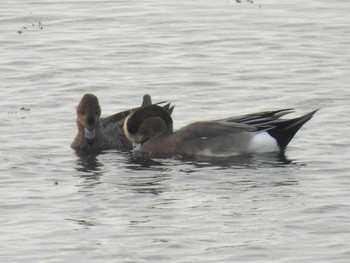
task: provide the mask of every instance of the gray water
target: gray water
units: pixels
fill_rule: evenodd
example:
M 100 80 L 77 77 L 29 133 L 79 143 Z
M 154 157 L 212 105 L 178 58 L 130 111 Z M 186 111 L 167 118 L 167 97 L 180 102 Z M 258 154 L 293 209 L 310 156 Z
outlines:
M 0 2 L 0 144 L 0 262 L 293 262 L 350 262 L 350 176 L 349 172 L 350 32 L 350 2 L 342 0 L 316 0 L 252 1 L 212 0 L 142 1 L 6 0 Z M 286 161 L 270 155 L 201 160 L 165 159 L 138 159 L 128 152 L 108 151 L 98 155 L 78 156 L 69 146 L 76 133 L 75 108 L 86 91 L 98 95 L 104 116 L 140 105 L 143 94 L 150 93 L 155 101 L 167 100 L 176 105 L 173 116 L 176 129 L 194 121 L 221 118 L 259 111 L 293 107 L 298 110 L 291 117 L 300 115 L 315 109 L 322 108 L 298 133 L 286 151 Z

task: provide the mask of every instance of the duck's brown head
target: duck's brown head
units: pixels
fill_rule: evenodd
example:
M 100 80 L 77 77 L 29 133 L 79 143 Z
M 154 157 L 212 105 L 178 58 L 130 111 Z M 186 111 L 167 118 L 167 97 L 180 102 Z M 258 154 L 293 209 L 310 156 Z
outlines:
M 124 132 L 126 136 L 131 142 L 136 143 L 143 143 L 148 140 L 152 138 L 156 138 L 165 135 L 173 133 L 173 122 L 171 117 L 164 108 L 156 105 L 151 105 L 140 108 L 129 114 L 124 123 Z
M 85 138 L 87 143 L 91 145 L 94 143 L 96 132 L 96 128 L 99 124 L 101 114 L 101 110 L 98 99 L 95 95 L 91 94 L 85 94 L 82 98 L 76 109 L 77 115 L 77 121 L 78 129 L 84 132 Z

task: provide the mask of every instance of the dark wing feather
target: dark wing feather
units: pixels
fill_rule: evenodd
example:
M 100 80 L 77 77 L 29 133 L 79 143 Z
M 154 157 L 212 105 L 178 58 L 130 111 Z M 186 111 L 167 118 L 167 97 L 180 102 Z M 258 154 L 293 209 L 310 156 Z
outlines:
M 278 119 L 281 117 L 294 111 L 293 109 L 281 109 L 283 110 L 269 111 L 261 112 L 250 114 L 235 117 L 231 117 L 223 120 L 225 121 L 250 124 L 253 123 L 259 123 Z
M 278 123 L 282 121 L 284 121 L 279 118 L 290 113 L 294 111 L 293 109 L 281 109 L 283 110 L 269 111 L 261 112 L 235 117 L 231 117 L 223 120 L 223 121 L 237 123 L 250 125 L 254 127 L 258 130 L 266 130 L 270 129 L 274 127 L 276 123 Z
M 111 123 L 119 122 L 123 120 L 133 111 L 134 111 L 140 107 L 136 107 L 125 111 L 120 112 L 104 118 L 101 118 L 101 121 L 102 125 L 107 125 Z M 143 97 L 143 101 L 141 107 L 142 107 L 150 105 L 159 105 L 166 103 L 168 103 L 163 106 L 162 107 L 170 114 L 168 115 L 172 115 L 173 111 L 175 106 L 170 103 L 165 102 L 167 101 L 163 101 L 153 104 L 152 104 L 152 100 L 150 95 L 146 94 Z

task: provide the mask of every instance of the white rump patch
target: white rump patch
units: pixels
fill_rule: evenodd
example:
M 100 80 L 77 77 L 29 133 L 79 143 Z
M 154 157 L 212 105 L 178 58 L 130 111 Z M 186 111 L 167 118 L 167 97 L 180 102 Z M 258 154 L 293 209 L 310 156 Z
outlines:
M 253 153 L 275 152 L 279 151 L 280 149 L 277 143 L 276 139 L 275 139 L 266 132 L 258 132 L 251 138 L 249 146 L 249 150 Z

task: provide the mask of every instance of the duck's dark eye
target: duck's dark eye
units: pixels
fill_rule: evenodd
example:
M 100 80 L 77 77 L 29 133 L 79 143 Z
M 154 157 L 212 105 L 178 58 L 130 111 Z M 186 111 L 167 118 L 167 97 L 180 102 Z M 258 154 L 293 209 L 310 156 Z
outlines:
M 81 111 L 81 114 L 84 115 L 85 115 L 85 111 Z

